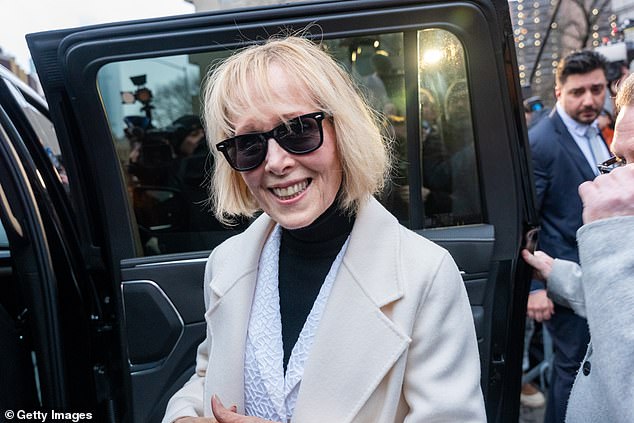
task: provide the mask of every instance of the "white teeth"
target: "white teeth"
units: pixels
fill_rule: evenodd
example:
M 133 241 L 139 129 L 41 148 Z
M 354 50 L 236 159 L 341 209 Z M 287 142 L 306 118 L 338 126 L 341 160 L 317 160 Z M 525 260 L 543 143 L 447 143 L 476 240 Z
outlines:
M 308 182 L 306 180 L 301 182 L 285 188 L 272 188 L 272 192 L 278 197 L 284 199 L 295 196 L 305 190 L 308 186 Z

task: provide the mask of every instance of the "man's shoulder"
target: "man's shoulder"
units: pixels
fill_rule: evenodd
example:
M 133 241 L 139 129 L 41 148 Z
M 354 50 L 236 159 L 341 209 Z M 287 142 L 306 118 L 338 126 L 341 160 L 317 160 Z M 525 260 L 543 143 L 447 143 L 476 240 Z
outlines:
M 553 132 L 555 131 L 557 115 L 556 111 L 554 111 L 543 117 L 528 131 L 529 139 L 531 140 L 535 139 L 539 139 L 547 135 L 552 137 Z
M 556 111 L 554 111 L 542 119 L 528 131 L 529 142 L 533 151 L 540 148 L 545 148 L 550 150 L 555 144 L 553 141 L 560 138 L 567 130 Z

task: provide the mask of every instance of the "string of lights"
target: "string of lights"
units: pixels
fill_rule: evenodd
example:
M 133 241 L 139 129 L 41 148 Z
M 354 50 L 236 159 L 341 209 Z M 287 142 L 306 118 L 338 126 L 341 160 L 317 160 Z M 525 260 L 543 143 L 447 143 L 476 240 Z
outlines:
M 509 4 L 514 33 L 518 63 L 518 71 L 521 84 L 530 95 L 540 95 L 547 105 L 554 104 L 553 91 L 555 70 L 559 59 L 574 50 L 585 48 L 595 48 L 607 43 L 613 42 L 618 38 L 619 32 L 616 16 L 611 11 L 607 0 L 600 6 L 597 1 L 579 0 L 510 0 Z

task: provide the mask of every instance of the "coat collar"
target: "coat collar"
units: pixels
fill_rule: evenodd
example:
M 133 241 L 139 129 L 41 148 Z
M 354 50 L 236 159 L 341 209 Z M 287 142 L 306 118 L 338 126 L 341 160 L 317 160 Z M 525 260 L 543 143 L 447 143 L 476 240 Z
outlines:
M 306 365 L 293 420 L 298 421 L 315 421 L 316 411 L 322 421 L 350 422 L 411 342 L 410 338 L 383 312 L 381 308 L 403 297 L 400 262 L 398 258 L 400 239 L 400 227 L 396 219 L 373 198 L 360 210 L 354 226 L 347 251 L 324 312 Z
M 219 298 L 223 297 L 237 282 L 243 280 L 244 276 L 256 272 L 261 251 L 267 239 L 275 224 L 268 215 L 262 214 L 242 233 L 227 240 L 222 246 L 226 248 L 219 248 L 219 254 L 214 257 L 213 264 L 215 273 L 209 283 L 212 291 Z
M 211 397 L 214 393 L 225 403 L 236 404 L 239 410 L 244 411 L 244 356 L 247 329 L 256 282 L 258 261 L 263 245 L 274 224 L 266 215 L 257 219 L 242 233 L 227 240 L 212 253 L 207 264 L 205 281 L 209 286 L 205 317 L 207 325 L 207 339 L 209 351 L 209 361 L 205 381 L 204 398 L 205 416 L 211 416 Z
M 362 281 L 362 289 L 377 307 L 381 307 L 400 298 L 403 294 L 398 256 L 400 223 L 379 204 L 377 200 L 371 198 L 359 211 L 351 236 L 349 249 L 343 261 L 358 281 Z M 210 285 L 212 290 L 219 298 L 226 294 L 232 287 L 246 275 L 257 271 L 259 256 L 269 234 L 275 225 L 268 215 L 263 214 L 257 219 L 241 234 L 229 240 L 232 245 L 224 250 L 225 254 L 219 255 L 215 261 L 221 262 L 218 274 L 211 279 Z M 385 275 L 388 279 L 377 277 Z M 386 230 L 376 230 L 382 227 Z
M 351 234 L 349 250 L 344 259 L 344 263 L 367 297 L 371 299 L 375 306 L 380 308 L 402 297 L 403 293 L 399 253 L 400 241 L 400 225 L 394 216 L 385 210 L 375 199 L 371 198 L 365 206 L 359 212 L 356 223 Z
M 398 254 L 400 245 L 400 228 L 397 220 L 372 198 L 361 207 L 351 234 L 348 248 L 336 278 L 321 321 L 306 365 L 294 416 L 295 421 L 314 420 L 314 413 L 318 410 L 328 417 L 325 421 L 349 422 L 353 418 L 379 383 L 406 349 L 411 339 L 380 309 L 403 297 L 402 271 Z M 236 403 L 240 410 L 244 410 L 244 349 L 250 311 L 257 274 L 258 259 L 263 245 L 274 224 L 268 216 L 262 215 L 243 233 L 231 239 L 212 260 L 213 268 L 222 270 L 212 277 L 210 284 L 212 293 L 206 316 L 212 337 L 223 340 L 221 346 L 211 347 L 210 363 L 207 376 L 209 396 L 215 393 L 226 402 Z M 363 366 L 359 366 L 359 357 L 366 357 Z

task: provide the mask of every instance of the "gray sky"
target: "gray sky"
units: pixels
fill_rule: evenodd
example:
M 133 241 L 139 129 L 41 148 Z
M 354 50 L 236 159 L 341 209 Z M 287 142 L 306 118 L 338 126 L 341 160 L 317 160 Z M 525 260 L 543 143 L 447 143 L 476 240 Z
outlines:
M 30 68 L 29 61 L 30 57 L 24 36 L 28 33 L 57 29 L 75 27 L 93 24 L 163 16 L 193 13 L 194 9 L 193 5 L 182 0 L 102 0 L 98 1 L 82 0 L 0 0 L 0 46 L 4 52 L 15 57 L 18 64 L 28 72 Z

